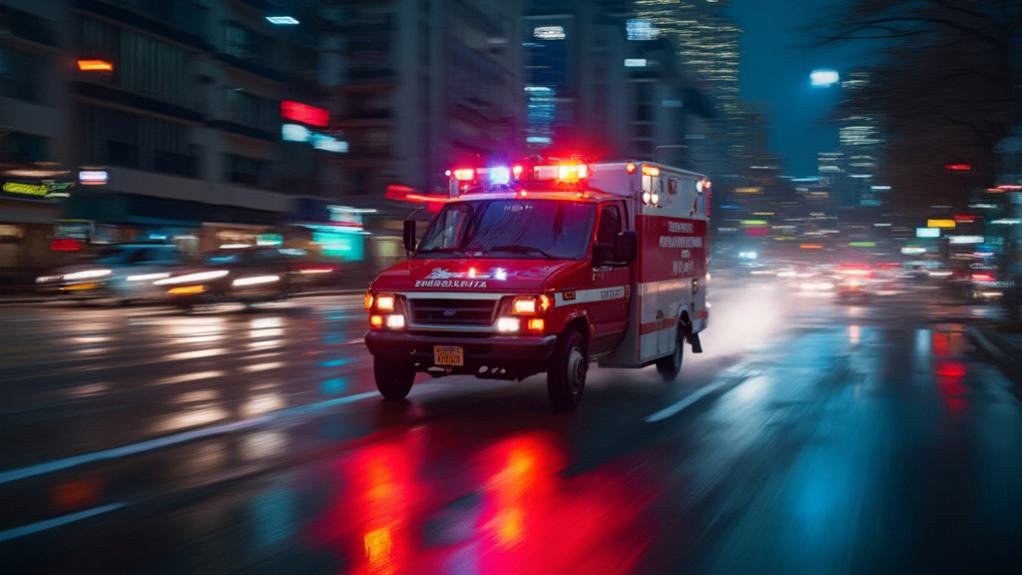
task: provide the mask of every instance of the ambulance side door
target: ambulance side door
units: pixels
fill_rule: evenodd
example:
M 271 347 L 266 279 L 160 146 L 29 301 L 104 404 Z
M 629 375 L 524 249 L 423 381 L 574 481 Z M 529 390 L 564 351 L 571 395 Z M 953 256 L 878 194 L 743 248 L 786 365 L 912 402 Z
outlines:
M 629 285 L 631 276 L 631 264 L 623 265 L 611 263 L 615 241 L 619 233 L 625 229 L 626 214 L 623 202 L 617 201 L 600 204 L 599 217 L 593 251 L 593 282 L 590 289 L 594 295 L 590 309 L 590 314 L 595 330 L 590 352 L 596 354 L 614 349 L 623 337 L 628 324 Z

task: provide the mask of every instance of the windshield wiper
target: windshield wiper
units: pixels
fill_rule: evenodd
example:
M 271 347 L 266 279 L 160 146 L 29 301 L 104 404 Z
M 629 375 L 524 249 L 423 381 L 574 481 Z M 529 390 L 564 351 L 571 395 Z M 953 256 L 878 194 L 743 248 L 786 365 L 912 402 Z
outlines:
M 549 259 L 557 259 L 557 257 L 542 249 L 534 246 L 522 245 L 501 245 L 499 246 L 493 246 L 488 249 L 491 251 L 504 251 L 521 254 L 538 253 Z

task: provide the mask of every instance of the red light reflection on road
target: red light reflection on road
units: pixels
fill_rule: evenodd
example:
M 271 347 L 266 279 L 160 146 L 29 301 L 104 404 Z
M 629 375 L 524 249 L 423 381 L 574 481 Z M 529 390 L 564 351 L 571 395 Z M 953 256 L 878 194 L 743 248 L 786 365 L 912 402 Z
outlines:
M 51 503 L 54 508 L 62 512 L 88 507 L 96 503 L 99 490 L 99 485 L 96 481 L 88 479 L 80 479 L 59 483 L 51 488 Z
M 470 453 L 434 453 L 426 458 L 427 445 L 433 449 L 450 448 L 448 436 L 412 435 L 361 449 L 332 467 L 341 475 L 330 508 L 311 526 L 314 545 L 342 552 L 352 572 L 364 575 L 454 572 L 471 565 L 471 572 L 502 575 L 582 573 L 623 574 L 632 572 L 651 540 L 654 529 L 642 520 L 650 515 L 652 496 L 648 486 L 637 485 L 633 475 L 603 468 L 565 477 L 566 458 L 556 435 L 537 433 L 520 434 L 481 445 Z M 431 468 L 429 463 L 450 458 L 468 463 L 466 467 Z
M 420 487 L 416 482 L 415 472 L 418 465 L 418 453 L 416 437 L 410 436 L 402 439 L 364 448 L 340 462 L 335 468 L 350 481 L 350 492 L 337 494 L 338 499 L 314 527 L 314 536 L 320 544 L 330 547 L 347 546 L 347 556 L 353 558 L 360 557 L 353 572 L 368 575 L 389 575 L 405 572 L 412 549 L 411 519 L 420 500 Z
M 486 450 L 483 464 L 485 476 L 483 480 L 489 509 L 484 513 L 483 528 L 491 532 L 499 548 L 508 548 L 521 543 L 525 537 L 525 525 L 533 520 L 538 507 L 548 503 L 552 495 L 553 481 L 563 463 L 558 460 L 558 453 L 550 448 L 549 444 L 536 438 L 522 437 L 503 442 Z
M 949 353 L 949 335 L 944 332 L 934 331 L 932 334 L 932 346 L 933 354 L 940 357 L 946 357 Z
M 962 381 L 967 372 L 965 364 L 957 361 L 940 361 L 937 365 L 936 371 L 938 386 L 946 406 L 952 415 L 957 416 L 963 413 L 967 405 L 967 390 Z
M 570 477 L 562 476 L 566 456 L 555 446 L 553 437 L 539 434 L 513 436 L 484 450 L 481 468 L 485 502 L 480 522 L 482 550 L 479 560 L 480 572 L 498 574 L 539 573 L 579 573 L 624 574 L 633 570 L 649 542 L 650 529 L 640 526 L 650 500 L 649 490 L 633 485 L 609 471 L 601 469 Z

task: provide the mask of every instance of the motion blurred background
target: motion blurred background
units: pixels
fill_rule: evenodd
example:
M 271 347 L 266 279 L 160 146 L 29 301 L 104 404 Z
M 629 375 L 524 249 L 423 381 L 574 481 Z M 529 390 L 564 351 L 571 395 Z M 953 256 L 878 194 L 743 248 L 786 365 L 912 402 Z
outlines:
M 143 240 L 172 242 L 190 254 L 230 245 L 280 245 L 305 249 L 344 266 L 339 282 L 361 287 L 375 271 L 403 257 L 398 230 L 416 194 L 443 192 L 448 167 L 460 161 L 539 154 L 582 153 L 593 159 L 657 160 L 706 173 L 714 181 L 713 226 L 716 265 L 770 257 L 793 261 L 878 261 L 914 269 L 946 269 L 963 278 L 978 271 L 1007 286 L 1018 272 L 1019 186 L 1022 182 L 1019 5 L 1012 1 L 858 0 L 795 3 L 776 0 L 399 0 L 348 1 L 264 0 L 5 0 L 0 7 L 0 271 L 4 293 L 25 292 L 40 273 L 92 255 L 106 243 Z

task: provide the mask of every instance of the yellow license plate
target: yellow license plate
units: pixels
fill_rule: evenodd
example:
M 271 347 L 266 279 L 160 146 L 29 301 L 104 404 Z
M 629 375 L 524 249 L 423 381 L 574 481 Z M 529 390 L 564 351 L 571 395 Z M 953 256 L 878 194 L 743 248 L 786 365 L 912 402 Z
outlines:
M 436 345 L 434 348 L 434 363 L 439 366 L 464 366 L 464 349 L 459 346 L 446 346 Z
M 80 284 L 74 284 L 66 286 L 63 289 L 66 291 L 82 291 L 95 289 L 100 285 L 97 283 L 82 283 Z
M 189 295 L 200 294 L 205 291 L 205 287 L 201 285 L 195 285 L 193 286 L 183 286 L 171 288 L 168 290 L 168 294 L 173 295 Z

